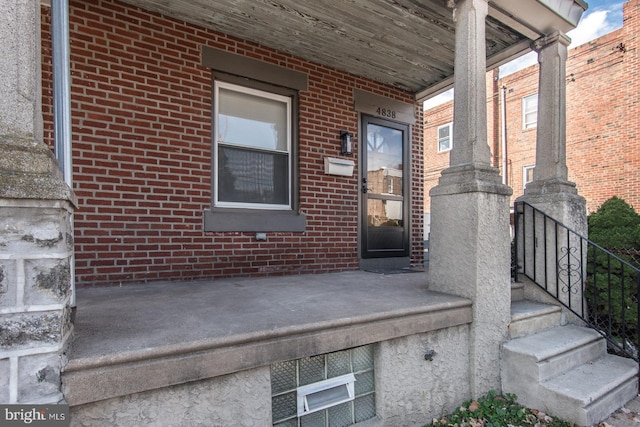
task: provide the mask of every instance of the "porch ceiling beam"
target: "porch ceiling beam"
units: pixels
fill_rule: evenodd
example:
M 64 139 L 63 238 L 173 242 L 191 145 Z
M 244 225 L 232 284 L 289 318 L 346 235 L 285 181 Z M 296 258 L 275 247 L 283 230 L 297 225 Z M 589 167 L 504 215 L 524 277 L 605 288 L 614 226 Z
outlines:
M 512 60 L 532 51 L 531 41 L 525 40 L 506 49 L 491 57 L 487 58 L 487 71 L 500 66 Z M 440 82 L 421 91 L 416 94 L 416 102 L 423 102 L 430 98 L 453 88 L 454 84 L 454 76 L 450 76 Z

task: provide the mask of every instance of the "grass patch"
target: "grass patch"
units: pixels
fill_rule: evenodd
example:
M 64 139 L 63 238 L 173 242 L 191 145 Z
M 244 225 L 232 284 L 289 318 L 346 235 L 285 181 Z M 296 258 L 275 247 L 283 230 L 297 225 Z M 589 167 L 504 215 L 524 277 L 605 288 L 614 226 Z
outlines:
M 466 401 L 451 414 L 434 420 L 426 426 L 455 427 L 523 427 L 527 426 L 542 427 L 572 427 L 574 424 L 550 416 L 540 411 L 524 407 L 516 402 L 516 396 L 512 394 L 499 395 L 494 391 L 490 391 L 487 395 L 477 400 Z

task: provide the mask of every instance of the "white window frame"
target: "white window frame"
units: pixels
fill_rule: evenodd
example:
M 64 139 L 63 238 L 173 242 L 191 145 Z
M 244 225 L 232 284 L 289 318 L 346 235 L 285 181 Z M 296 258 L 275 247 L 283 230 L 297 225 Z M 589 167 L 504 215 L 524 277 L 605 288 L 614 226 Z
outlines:
M 537 127 L 538 105 L 538 94 L 536 93 L 522 98 L 522 126 L 523 130 L 530 129 Z M 534 99 L 535 101 L 535 109 L 531 107 Z
M 527 166 L 523 166 L 522 185 L 522 186 L 523 193 L 528 183 L 533 181 L 533 175 L 532 176 L 531 180 L 527 181 L 527 175 L 530 170 L 532 174 L 534 173 L 533 171 L 535 167 L 535 165 L 525 165 Z
M 437 152 L 439 153 L 443 153 L 451 150 L 453 145 L 453 124 L 454 123 L 450 122 L 444 125 L 438 126 L 437 131 Z M 445 138 L 441 138 L 440 135 L 440 130 L 448 127 L 449 131 L 448 141 L 449 140 L 448 148 L 444 149 L 441 149 L 441 141 L 445 140 Z
M 213 151 L 215 159 L 213 163 L 213 168 L 214 172 L 213 176 L 214 182 L 213 188 L 214 198 L 214 207 L 227 208 L 262 209 L 263 210 L 292 210 L 293 183 L 292 172 L 293 157 L 292 146 L 292 99 L 289 97 L 265 91 L 225 82 L 216 80 L 214 83 L 214 116 Z M 286 133 L 287 147 L 286 151 L 280 150 L 263 150 L 247 145 L 231 143 L 221 143 L 224 145 L 252 149 L 272 153 L 287 154 L 288 162 L 288 204 L 272 204 L 237 202 L 220 201 L 218 196 L 219 192 L 218 186 L 219 182 L 218 175 L 218 154 L 219 143 L 218 139 L 219 119 L 219 102 L 220 98 L 219 93 L 220 88 L 235 91 L 269 99 L 285 103 L 286 107 L 287 120 Z

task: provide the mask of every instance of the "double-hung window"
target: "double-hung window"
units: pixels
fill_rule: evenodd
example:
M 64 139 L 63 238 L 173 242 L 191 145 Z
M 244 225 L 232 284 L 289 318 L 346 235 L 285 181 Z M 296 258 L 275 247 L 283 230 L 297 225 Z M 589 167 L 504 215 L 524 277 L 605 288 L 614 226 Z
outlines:
M 437 131 L 438 133 L 438 152 L 443 152 L 451 150 L 452 146 L 452 132 L 453 124 L 449 123 L 438 127 Z
M 277 210 L 292 210 L 292 97 L 215 80 L 214 91 L 214 207 Z
M 533 181 L 533 177 L 535 165 L 526 165 L 528 166 L 523 166 L 523 192 L 525 189 L 527 184 Z
M 534 94 L 524 97 L 522 101 L 523 117 L 523 129 L 528 129 L 536 127 L 537 123 L 538 101 L 538 94 Z
M 202 64 L 212 69 L 212 173 L 211 206 L 203 210 L 203 220 L 204 230 L 210 232 L 303 232 L 306 228 L 306 216 L 300 211 L 297 148 L 299 113 L 299 94 L 308 90 L 308 76 L 301 72 L 214 48 L 202 46 Z

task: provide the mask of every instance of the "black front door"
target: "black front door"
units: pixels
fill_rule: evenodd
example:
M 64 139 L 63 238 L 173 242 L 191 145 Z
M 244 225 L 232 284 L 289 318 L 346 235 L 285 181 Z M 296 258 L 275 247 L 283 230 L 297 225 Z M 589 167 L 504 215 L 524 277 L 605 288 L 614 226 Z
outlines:
M 409 234 L 407 185 L 409 170 L 408 154 L 409 126 L 370 116 L 362 116 L 361 142 L 363 164 L 361 182 L 363 195 L 361 227 L 362 245 L 362 258 L 400 257 L 409 255 Z

